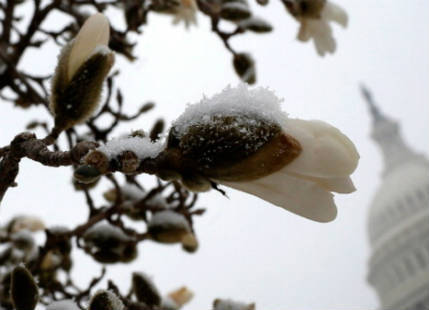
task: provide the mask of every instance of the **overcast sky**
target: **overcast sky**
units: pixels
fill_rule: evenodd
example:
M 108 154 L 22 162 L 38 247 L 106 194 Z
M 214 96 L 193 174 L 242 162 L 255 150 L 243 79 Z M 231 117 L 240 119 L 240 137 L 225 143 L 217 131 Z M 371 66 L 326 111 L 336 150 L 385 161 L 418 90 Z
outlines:
M 236 50 L 251 52 L 257 62 L 258 85 L 268 86 L 284 99 L 283 108 L 293 117 L 325 120 L 338 127 L 354 141 L 361 155 L 360 165 L 353 176 L 358 192 L 336 197 L 339 213 L 335 222 L 320 224 L 306 220 L 244 193 L 228 190 L 229 200 L 216 193 L 202 195 L 198 205 L 207 207 L 208 212 L 196 221 L 196 230 L 201 246 L 196 254 L 186 254 L 177 246 L 163 246 L 146 242 L 141 246 L 139 260 L 129 265 L 115 266 L 109 275 L 127 289 L 131 271 L 142 270 L 153 276 L 154 281 L 163 293 L 185 284 L 196 292 L 196 297 L 186 309 L 193 310 L 209 309 L 214 298 L 227 297 L 256 303 L 259 310 L 293 309 L 376 309 L 377 298 L 366 282 L 367 262 L 370 254 L 367 235 L 367 217 L 370 201 L 380 183 L 381 155 L 370 137 L 370 117 L 358 90 L 358 84 L 363 81 L 371 88 L 383 112 L 400 121 L 405 139 L 419 152 L 429 154 L 429 4 L 427 0 L 394 1 L 390 0 L 336 0 L 350 15 L 349 29 L 333 28 L 339 50 L 332 56 L 318 57 L 312 44 L 303 44 L 295 40 L 298 25 L 286 12 L 279 1 L 273 1 L 268 7 L 256 9 L 257 14 L 271 21 L 276 30 L 272 34 L 262 35 L 247 34 L 231 41 Z M 128 111 L 134 111 L 142 101 L 155 100 L 158 108 L 137 122 L 123 128 L 123 132 L 138 128 L 149 129 L 156 118 L 162 115 L 169 122 L 177 117 L 188 103 L 197 102 L 204 94 L 211 95 L 230 85 L 239 83 L 231 67 L 231 59 L 220 40 L 210 32 L 208 20 L 202 15 L 198 15 L 198 26 L 185 31 L 183 26 L 171 26 L 171 17 L 151 15 L 136 49 L 139 60 L 130 66 L 119 58 L 115 66 L 127 74 L 121 80 Z M 86 215 L 83 196 L 75 193 L 69 185 L 71 172 L 69 168 L 51 169 L 24 159 L 18 181 L 19 187 L 8 192 L 0 210 L 2 223 L 16 213 L 32 213 L 40 215 L 50 224 L 72 225 L 84 220 Z M 33 109 L 29 112 L 15 109 L 9 104 L 2 104 L 0 112 L 0 145 L 8 144 L 15 134 L 23 130 L 27 122 L 35 118 L 49 119 L 44 109 Z M 42 58 L 27 58 L 23 65 L 35 73 L 52 73 L 58 48 L 52 45 Z M 92 274 L 85 270 L 93 266 L 88 258 L 82 258 L 83 263 L 76 267 L 76 276 L 85 282 Z M 62 22 L 64 16 L 56 15 L 50 21 L 51 25 Z M 120 18 L 112 11 L 112 19 Z

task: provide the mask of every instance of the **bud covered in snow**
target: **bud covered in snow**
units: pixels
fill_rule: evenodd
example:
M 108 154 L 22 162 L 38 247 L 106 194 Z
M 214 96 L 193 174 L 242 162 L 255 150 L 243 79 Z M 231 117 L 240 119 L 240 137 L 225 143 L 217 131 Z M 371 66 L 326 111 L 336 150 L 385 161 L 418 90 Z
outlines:
M 161 303 L 161 298 L 158 290 L 151 279 L 145 274 L 141 272 L 136 272 L 132 274 L 132 290 L 137 300 L 144 303 L 149 306 L 159 306 Z
M 327 53 L 333 53 L 336 49 L 336 42 L 332 35 L 332 30 L 329 22 L 336 22 L 345 28 L 348 23 L 348 17 L 346 12 L 339 6 L 327 0 L 282 0 L 286 8 L 289 12 L 300 24 L 300 28 L 297 36 L 298 40 L 305 42 L 313 39 L 318 55 L 323 56 Z
M 88 310 L 121 310 L 125 307 L 124 306 L 121 300 L 113 292 L 104 290 L 98 290 L 92 297 L 89 303 L 89 305 Z
M 38 289 L 37 285 L 33 277 L 29 271 L 22 265 L 21 265 L 14 268 L 11 275 L 11 295 L 13 304 L 16 310 L 33 310 L 36 306 L 39 298 Z
M 114 62 L 114 53 L 108 48 L 110 27 L 107 19 L 102 13 L 97 13 L 88 18 L 75 38 L 63 48 L 59 57 L 57 67 L 54 75 L 52 79 L 52 89 L 50 108 L 55 117 L 55 126 L 58 131 L 67 129 L 77 124 L 85 121 L 90 117 L 97 106 L 100 98 L 103 83 Z
M 49 304 L 46 308 L 46 310 L 80 310 L 80 309 L 76 303 L 72 300 L 68 299 L 67 300 L 55 301 Z
M 148 223 L 148 231 L 152 239 L 158 242 L 163 243 L 181 243 L 184 237 L 188 235 L 191 231 L 189 223 L 183 215 L 170 210 L 167 210 L 154 213 Z
M 357 166 L 359 156 L 353 143 L 335 127 L 320 121 L 308 121 L 289 118 L 280 108 L 280 100 L 269 90 L 262 88 L 250 89 L 243 84 L 235 88 L 228 88 L 211 98 L 206 98 L 196 105 L 189 106 L 185 113 L 176 120 L 170 131 L 166 152 L 170 157 L 171 170 L 177 171 L 182 177 L 183 184 L 187 186 L 186 179 L 190 175 L 195 175 L 207 182 L 217 182 L 254 195 L 297 214 L 316 221 L 325 222 L 333 220 L 336 216 L 336 207 L 331 192 L 348 193 L 355 191 L 350 175 Z
M 97 261 L 103 263 L 131 262 L 137 255 L 137 248 L 135 242 L 121 230 L 118 228 L 109 224 L 103 223 L 94 226 L 87 230 L 83 236 L 84 244 L 84 250 L 89 254 Z
M 28 216 L 22 215 L 24 216 L 17 216 L 15 217 L 9 222 L 7 230 L 12 233 L 14 233 L 25 229 L 26 230 L 33 232 L 39 231 L 45 229 L 45 226 L 42 220 L 37 217 L 33 216 Z

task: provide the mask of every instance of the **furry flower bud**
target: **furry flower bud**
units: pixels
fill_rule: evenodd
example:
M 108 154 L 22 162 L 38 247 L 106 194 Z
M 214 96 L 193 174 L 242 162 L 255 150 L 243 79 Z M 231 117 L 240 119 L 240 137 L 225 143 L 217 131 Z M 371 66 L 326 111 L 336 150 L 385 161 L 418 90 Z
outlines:
M 132 274 L 132 288 L 134 295 L 135 293 L 136 298 L 139 302 L 143 302 L 149 306 L 159 306 L 161 303 L 161 297 L 158 290 L 151 279 L 145 274 L 141 272 L 136 272 Z
M 240 78 L 243 81 L 249 84 L 254 84 L 256 81 L 256 73 L 255 64 L 253 58 L 247 53 L 239 53 L 234 55 L 233 60 L 233 65 L 235 70 L 237 74 Z
M 183 215 L 169 210 L 154 213 L 152 217 L 148 223 L 148 231 L 152 238 L 154 240 L 161 243 L 181 243 L 183 238 L 191 231 L 189 223 Z
M 104 290 L 100 290 L 95 293 L 95 294 L 91 299 L 89 305 L 88 310 L 121 310 L 125 307 L 124 306 L 121 300 L 113 292 Z
M 279 100 L 271 91 L 263 88 L 250 89 L 243 84 L 236 88 L 227 88 L 221 93 L 189 107 L 175 122 L 170 131 L 165 157 L 170 170 L 177 171 L 181 176 L 183 184 L 193 191 L 186 181 L 190 175 L 210 183 L 217 182 L 254 195 L 301 216 L 320 222 L 328 222 L 336 217 L 337 210 L 331 192 L 352 193 L 355 189 L 349 175 L 357 168 L 359 155 L 353 143 L 335 127 L 320 121 L 308 121 L 290 118 L 280 109 Z
M 84 24 L 75 38 L 63 48 L 59 57 L 58 64 L 54 75 L 52 79 L 52 92 L 50 100 L 50 108 L 55 117 L 55 126 L 58 131 L 67 129 L 79 123 L 86 121 L 97 107 L 101 93 L 103 83 L 114 61 L 114 55 L 107 46 L 109 41 L 109 23 L 106 17 L 102 13 L 97 13 L 89 18 Z
M 37 284 L 29 271 L 23 266 L 16 266 L 12 272 L 11 277 L 11 293 L 12 301 L 16 310 L 32 310 L 36 307 L 39 297 Z
M 85 251 L 93 257 L 97 262 L 106 263 L 129 262 L 135 258 L 137 254 L 137 250 L 135 242 L 117 227 L 107 224 L 103 223 L 96 225 L 87 230 L 83 236 Z

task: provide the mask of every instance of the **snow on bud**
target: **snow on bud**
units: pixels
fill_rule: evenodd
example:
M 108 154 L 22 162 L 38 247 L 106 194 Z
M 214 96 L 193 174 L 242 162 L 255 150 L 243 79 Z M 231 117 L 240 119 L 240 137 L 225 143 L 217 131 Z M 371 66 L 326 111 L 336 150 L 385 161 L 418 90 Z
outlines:
M 12 233 L 14 233 L 23 230 L 27 230 L 33 232 L 39 231 L 45 229 L 45 226 L 42 220 L 37 217 L 33 216 L 28 216 L 22 215 L 24 216 L 17 216 L 15 217 L 9 222 L 8 227 L 8 231 Z
M 121 230 L 118 228 L 109 224 L 103 223 L 94 226 L 87 230 L 83 236 L 84 244 L 84 250 L 97 261 L 102 263 L 106 263 L 129 262 L 135 258 L 137 254 L 137 250 L 135 242 Z
M 11 294 L 13 305 L 16 310 L 33 310 L 36 306 L 39 298 L 38 289 L 37 285 L 33 277 L 29 271 L 22 265 L 21 265 L 14 268 L 11 275 Z
M 46 310 L 80 310 L 80 309 L 76 303 L 72 300 L 68 300 L 55 301 L 49 304 L 46 308 Z
M 171 129 L 166 152 L 172 154 L 170 158 L 176 158 L 173 169 L 182 175 L 182 183 L 187 175 L 196 175 L 208 182 L 217 182 L 254 195 L 285 209 L 302 216 L 320 222 L 332 221 L 336 216 L 336 207 L 331 192 L 349 193 L 355 190 L 349 175 L 357 168 L 359 156 L 353 143 L 335 127 L 320 121 L 307 121 L 289 118 L 280 108 L 280 100 L 269 90 L 262 88 L 249 89 L 246 85 L 242 84 L 235 88 L 228 88 L 211 98 L 205 98 L 199 103 L 188 107 L 184 114 L 176 120 Z
M 92 297 L 89 303 L 89 305 L 88 310 L 123 310 L 124 306 L 121 300 L 113 292 L 104 290 L 98 290 Z
M 181 243 L 184 237 L 188 235 L 191 231 L 190 225 L 186 219 L 183 215 L 170 210 L 167 210 L 154 213 L 148 223 L 148 231 L 152 238 L 154 240 L 161 243 Z
M 102 13 L 97 13 L 88 18 L 75 38 L 63 48 L 59 57 L 58 64 L 52 80 L 52 89 L 50 109 L 55 116 L 55 126 L 58 131 L 64 130 L 69 128 L 88 119 L 96 108 L 98 104 L 102 89 L 102 85 L 114 61 L 114 53 L 108 48 L 110 27 L 107 19 Z
M 332 29 L 329 22 L 333 21 L 346 28 L 348 23 L 348 17 L 346 12 L 339 6 L 327 0 L 282 0 L 289 12 L 300 24 L 300 28 L 297 37 L 301 41 L 306 42 L 312 39 L 318 54 L 323 57 L 326 53 L 333 53 L 336 49 L 336 42 L 332 35 Z
M 213 303 L 213 310 L 255 310 L 256 308 L 254 303 L 250 304 L 246 304 L 241 302 L 237 302 L 229 299 L 216 299 Z
M 149 306 L 159 306 L 161 303 L 161 298 L 158 290 L 152 280 L 145 274 L 141 272 L 136 272 L 132 274 L 132 289 L 134 294 L 139 302 L 142 302 Z
M 237 53 L 239 54 L 234 54 L 233 61 L 233 65 L 235 70 L 237 74 L 243 82 L 245 82 L 249 84 L 254 84 L 256 81 L 256 73 L 255 64 L 253 58 L 247 53 Z

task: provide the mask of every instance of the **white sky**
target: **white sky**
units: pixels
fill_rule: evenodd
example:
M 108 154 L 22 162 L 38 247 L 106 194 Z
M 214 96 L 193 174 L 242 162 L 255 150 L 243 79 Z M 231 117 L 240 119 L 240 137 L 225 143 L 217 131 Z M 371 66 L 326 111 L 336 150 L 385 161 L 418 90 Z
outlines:
M 336 198 L 340 213 L 333 223 L 320 224 L 306 220 L 244 193 L 228 190 L 229 201 L 217 193 L 202 194 L 199 205 L 207 207 L 208 212 L 196 221 L 196 231 L 201 244 L 199 251 L 193 255 L 185 253 L 178 247 L 145 243 L 140 249 L 140 259 L 129 265 L 115 266 L 109 275 L 127 289 L 131 271 L 142 270 L 152 275 L 161 291 L 165 292 L 185 284 L 196 292 L 196 297 L 186 309 L 193 310 L 209 309 L 214 298 L 227 297 L 257 303 L 257 309 L 374 309 L 377 305 L 376 296 L 365 281 L 369 252 L 366 227 L 366 219 L 371 198 L 380 182 L 381 155 L 369 137 L 370 123 L 367 110 L 358 91 L 358 82 L 364 82 L 369 85 L 384 112 L 401 121 L 404 137 L 417 151 L 429 153 L 429 2 L 425 0 L 394 1 L 390 0 L 337 0 L 350 14 L 350 26 L 345 30 L 335 27 L 334 34 L 338 43 L 338 52 L 332 56 L 319 58 L 311 44 L 302 44 L 294 40 L 298 24 L 287 15 L 281 3 L 274 1 L 266 8 L 258 8 L 257 14 L 271 21 L 275 28 L 273 34 L 263 35 L 248 34 L 231 41 L 236 50 L 251 52 L 257 61 L 258 85 L 269 86 L 285 99 L 284 109 L 294 117 L 321 119 L 336 125 L 354 141 L 361 155 L 360 165 L 353 176 L 358 192 Z M 116 65 L 126 74 L 121 81 L 128 111 L 134 111 L 142 101 L 153 100 L 158 103 L 156 111 L 123 129 L 150 128 L 155 118 L 162 115 L 169 121 L 175 119 L 189 103 L 197 101 L 205 94 L 209 96 L 238 81 L 230 64 L 231 60 L 221 41 L 209 31 L 209 25 L 205 16 L 198 15 L 199 26 L 187 32 L 181 27 L 172 27 L 169 17 L 150 15 L 136 51 L 140 61 L 130 65 L 119 59 Z M 19 187 L 8 192 L 0 209 L 1 223 L 16 213 L 35 213 L 45 218 L 48 223 L 70 225 L 83 221 L 86 215 L 83 196 L 74 192 L 69 185 L 71 172 L 68 168 L 52 169 L 24 160 L 18 180 Z M 43 109 L 33 109 L 29 112 L 15 109 L 9 104 L 2 104 L 0 112 L 0 145 L 6 144 L 34 118 L 48 119 Z M 53 71 L 58 48 L 52 46 L 42 58 L 28 57 L 23 65 L 33 72 L 48 73 Z M 76 266 L 76 276 L 84 282 L 96 271 L 88 258 L 82 258 L 82 263 Z M 50 21 L 53 25 L 61 20 L 58 14 Z

